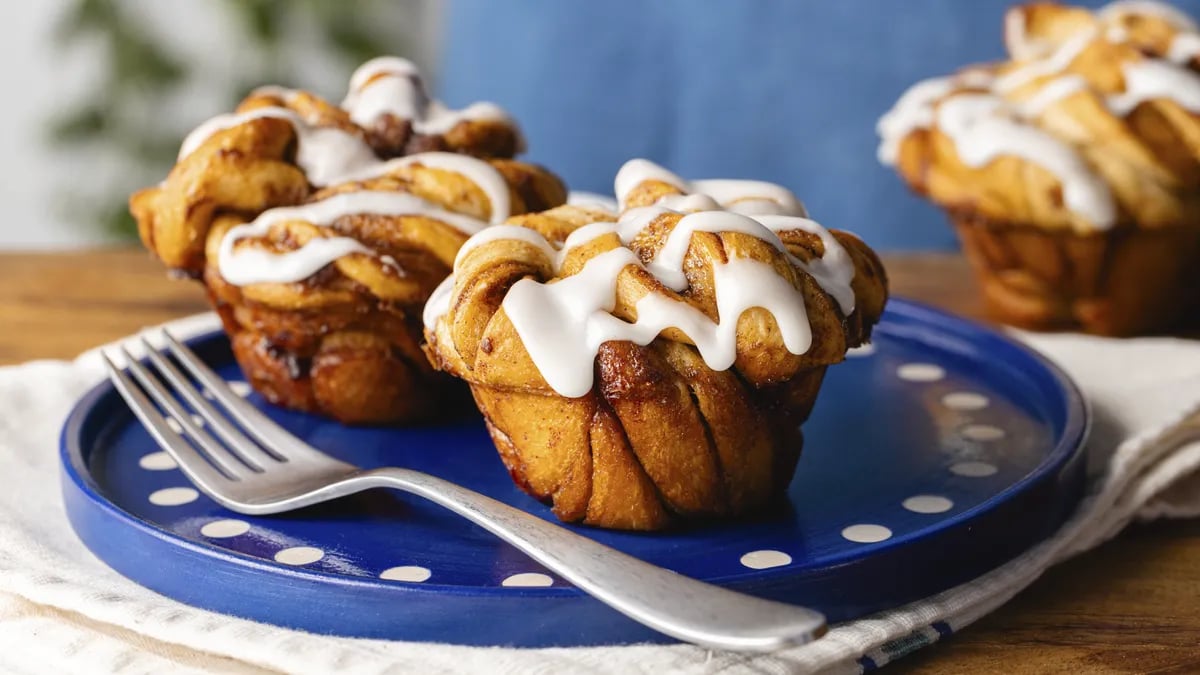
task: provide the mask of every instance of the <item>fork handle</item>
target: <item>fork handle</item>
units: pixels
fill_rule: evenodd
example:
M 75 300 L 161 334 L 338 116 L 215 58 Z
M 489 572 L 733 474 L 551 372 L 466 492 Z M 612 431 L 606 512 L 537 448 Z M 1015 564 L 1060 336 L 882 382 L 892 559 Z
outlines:
M 769 651 L 810 641 L 825 633 L 825 616 L 811 609 L 755 597 L 705 583 L 650 564 L 496 500 L 434 476 L 402 468 L 385 468 L 363 472 L 342 484 L 352 492 L 372 487 L 392 488 L 419 495 L 453 511 L 493 533 L 587 593 L 634 620 L 667 635 L 706 647 L 743 651 Z

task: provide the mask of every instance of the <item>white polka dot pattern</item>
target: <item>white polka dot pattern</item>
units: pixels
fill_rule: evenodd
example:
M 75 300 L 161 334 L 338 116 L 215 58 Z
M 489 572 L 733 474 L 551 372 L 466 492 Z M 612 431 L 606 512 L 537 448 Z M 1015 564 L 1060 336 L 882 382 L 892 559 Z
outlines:
M 510 576 L 503 580 L 502 586 L 509 587 L 546 587 L 553 585 L 553 580 L 550 576 L 540 573 L 519 573 Z
M 950 467 L 950 471 L 957 475 L 965 477 L 983 477 L 990 476 L 998 472 L 998 468 L 994 465 L 986 462 L 976 461 L 956 463 Z
M 887 540 L 892 537 L 893 533 L 889 528 L 875 524 L 856 524 L 847 527 L 842 530 L 842 536 L 847 540 L 858 543 L 875 543 Z
M 321 560 L 325 555 L 324 551 L 318 548 L 306 546 L 299 546 L 284 549 L 277 552 L 274 556 L 275 561 L 281 563 L 296 566 L 300 566 L 310 564 Z
M 760 570 L 782 567 L 793 563 L 793 557 L 783 551 L 764 549 L 750 551 L 739 557 L 740 564 L 747 569 Z M 886 541 L 895 535 L 889 527 L 872 523 L 856 523 L 843 528 L 840 535 L 849 542 L 868 544 Z M 983 411 L 991 405 L 991 400 L 983 394 L 971 391 L 951 391 L 941 396 L 940 402 L 947 409 L 962 412 Z M 904 499 L 901 505 L 907 511 L 919 514 L 940 514 L 952 510 L 955 505 L 951 499 L 937 494 L 919 494 Z M 896 369 L 896 376 L 903 380 L 916 383 L 938 382 L 946 377 L 945 368 L 933 363 L 912 362 L 901 365 Z M 237 519 L 219 519 L 203 524 L 199 534 L 210 539 L 232 538 L 247 534 L 252 528 L 248 522 Z M 326 554 L 324 550 L 311 546 L 293 546 L 274 553 L 274 561 L 293 566 L 308 565 L 322 560 Z M 383 580 L 413 583 L 427 582 L 433 575 L 431 568 L 415 565 L 402 565 L 383 570 L 377 577 Z M 159 506 L 177 506 L 195 501 L 200 494 L 189 486 L 159 489 L 150 495 L 149 502 Z M 1005 429 L 988 424 L 970 423 L 958 429 L 961 438 L 981 442 L 995 441 L 1006 437 Z M 996 465 L 984 461 L 960 461 L 949 466 L 949 471 L 958 476 L 972 478 L 991 476 L 999 471 Z M 549 587 L 555 584 L 553 577 L 543 573 L 527 572 L 510 575 L 500 583 L 505 587 Z M 153 452 L 139 459 L 139 467 L 149 471 L 177 470 L 178 465 L 167 452 Z M 868 357 L 875 353 L 874 345 L 868 344 L 847 351 L 847 357 Z M 247 382 L 234 380 L 227 383 L 238 396 L 248 396 L 252 390 Z M 176 433 L 183 432 L 177 421 L 168 419 L 168 423 Z M 202 427 L 204 420 L 192 414 L 191 420 Z
M 902 502 L 902 506 L 907 510 L 915 513 L 928 514 L 942 513 L 950 510 L 953 506 L 953 502 L 949 499 L 941 496 L 931 495 L 917 495 L 907 498 Z
M 953 392 L 946 395 L 942 398 L 942 404 L 949 409 L 961 411 L 975 411 L 983 409 L 990 405 L 990 400 L 984 395 L 972 392 Z
M 995 426 L 983 424 L 971 424 L 962 428 L 960 432 L 964 438 L 975 441 L 984 442 L 999 440 L 1006 436 L 1006 432 L 1002 429 Z
M 199 493 L 195 489 L 187 487 L 175 487 L 161 489 L 154 492 L 149 496 L 149 501 L 153 504 L 159 506 L 177 506 L 193 502 L 199 497 Z
M 962 412 L 978 411 L 988 408 L 992 401 L 985 395 L 970 391 L 953 391 L 943 395 L 939 401 L 947 409 Z M 934 382 L 944 379 L 946 375 L 944 368 L 933 363 L 906 363 L 897 368 L 896 375 L 901 379 L 913 382 Z M 902 507 L 911 512 L 925 514 L 943 513 L 953 509 L 953 500 L 937 495 L 916 495 L 903 500 Z M 1007 437 L 1007 431 L 991 424 L 970 423 L 957 430 L 962 439 L 983 443 L 996 441 Z M 883 526 L 865 524 L 852 526 L 843 530 L 843 537 L 852 541 L 869 543 L 889 538 L 892 532 Z M 991 463 L 983 461 L 963 461 L 950 465 L 949 471 L 958 476 L 973 478 L 987 477 L 998 473 L 998 467 Z
M 784 566 L 792 563 L 792 557 L 786 553 L 775 550 L 756 550 L 745 554 L 740 559 L 741 564 L 746 567 L 752 569 L 766 569 Z
M 935 364 L 923 363 L 910 363 L 900 366 L 897 370 L 897 376 L 903 380 L 915 382 L 932 382 L 940 380 L 945 377 L 945 372 L 943 368 Z
M 151 471 L 164 471 L 176 469 L 178 465 L 175 461 L 168 453 L 161 451 L 147 454 L 139 459 L 139 466 L 143 469 Z
M 200 531 L 203 536 L 216 539 L 237 537 L 244 534 L 250 530 L 250 524 L 244 521 L 233 519 L 222 519 L 213 521 L 206 524 L 202 527 Z
M 387 580 L 409 582 L 423 582 L 429 579 L 432 574 L 430 570 L 424 567 L 418 566 L 398 566 L 383 571 L 379 576 L 382 579 Z

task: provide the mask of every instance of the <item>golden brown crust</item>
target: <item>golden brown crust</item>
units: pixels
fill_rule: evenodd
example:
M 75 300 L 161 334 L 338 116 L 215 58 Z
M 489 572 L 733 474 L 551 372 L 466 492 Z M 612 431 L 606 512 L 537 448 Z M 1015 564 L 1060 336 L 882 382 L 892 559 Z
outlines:
M 517 484 L 533 496 L 551 502 L 558 518 L 605 527 L 641 530 L 659 529 L 685 519 L 732 516 L 758 511 L 786 489 L 801 448 L 800 426 L 810 412 L 826 367 L 843 359 L 846 349 L 867 339 L 886 301 L 886 279 L 877 257 L 854 236 L 836 233 L 855 263 L 856 310 L 847 318 L 814 279 L 763 240 L 741 233 L 695 232 L 684 263 L 689 287 L 677 294 L 640 267 L 628 266 L 618 275 L 615 317 L 635 321 L 637 300 L 652 292 L 685 301 L 716 320 L 711 266 L 737 256 L 769 264 L 803 294 L 814 337 L 811 349 L 799 356 L 786 350 L 773 315 L 757 307 L 748 311 L 738 320 L 737 359 L 730 370 L 711 371 L 683 331 L 668 329 L 646 347 L 623 341 L 604 342 L 596 356 L 593 390 L 579 398 L 565 398 L 552 389 L 532 361 L 502 304 L 509 288 L 524 278 L 547 283 L 577 273 L 587 261 L 622 244 L 614 235 L 603 235 L 569 250 L 557 274 L 541 250 L 525 241 L 498 238 L 469 250 L 458 260 L 449 311 L 426 333 L 428 354 L 438 367 L 468 382 L 504 461 Z M 569 234 L 585 224 L 613 219 L 612 214 L 570 206 L 509 219 L 561 245 Z M 683 214 L 668 212 L 657 217 L 628 246 L 645 260 L 659 251 Z M 806 261 L 825 252 L 818 237 L 793 230 L 780 236 L 792 254 Z M 664 194 L 656 186 L 646 196 L 653 201 Z
M 233 248 L 257 247 L 280 253 L 296 250 L 315 238 L 349 236 L 375 252 L 344 255 L 301 282 L 233 285 L 221 276 L 217 254 L 227 231 L 274 207 L 301 205 L 362 191 L 409 193 L 446 210 L 487 222 L 494 206 L 483 189 L 465 175 L 416 162 L 394 168 L 379 177 L 316 188 L 296 163 L 297 134 L 290 120 L 260 116 L 215 132 L 179 161 L 162 184 L 135 193 L 129 201 L 144 244 L 170 267 L 202 280 L 232 342 L 234 354 L 252 385 L 271 401 L 291 408 L 324 414 L 349 423 L 377 423 L 420 420 L 458 406 L 465 388 L 431 368 L 421 349 L 420 309 L 435 287 L 449 273 L 456 253 L 469 234 L 432 216 L 347 215 L 325 225 L 298 219 L 275 223 L 265 235 L 238 239 Z M 266 107 L 285 108 L 311 126 L 336 128 L 367 141 L 380 160 L 428 145 L 484 158 L 508 184 L 511 213 L 545 209 L 565 202 L 565 188 L 558 178 L 540 167 L 510 159 L 519 135 L 511 123 L 501 120 L 464 120 L 443 135 L 416 137 L 405 120 L 405 137 L 395 146 L 395 135 L 358 127 L 344 110 L 312 94 L 267 88 L 252 93 L 237 108 L 239 114 Z M 398 122 L 389 115 L 383 126 Z
M 1077 330 L 1106 335 L 1133 335 L 1167 330 L 1200 308 L 1196 287 L 1200 280 L 1200 117 L 1154 84 L 1173 78 L 1196 81 L 1200 59 L 1173 65 L 1172 44 L 1200 39 L 1190 28 L 1132 4 L 1100 13 L 1050 2 L 1033 2 L 1011 8 L 1005 21 L 1010 61 L 966 69 L 954 77 L 950 91 L 933 99 L 934 122 L 930 128 L 914 128 L 899 141 L 895 166 L 911 187 L 946 209 L 981 283 L 988 311 L 1001 321 L 1036 330 Z M 969 166 L 935 114 L 948 100 L 980 91 L 1003 98 L 1009 118 L 1047 134 L 1068 147 L 1111 193 L 1116 213 L 1111 223 L 1097 223 L 1067 207 L 1062 179 L 1031 159 L 1005 153 L 980 166 Z M 1127 99 L 1136 72 L 1150 73 L 1150 94 Z M 1048 105 L 1028 107 L 1039 98 Z
M 282 119 L 258 118 L 216 133 L 198 149 L 178 162 L 163 183 L 134 193 L 129 201 L 143 244 L 158 256 L 168 267 L 196 276 L 203 268 L 205 239 L 214 218 L 221 214 L 229 214 L 248 219 L 269 208 L 300 203 L 310 192 L 306 176 L 291 160 L 295 138 L 292 124 Z
M 960 215 L 953 220 L 966 254 L 978 276 L 988 310 L 998 320 L 1032 330 L 1079 330 L 1100 335 L 1127 336 L 1165 331 L 1194 320 L 1195 313 L 1200 310 L 1200 265 L 1200 227 L 1150 229 L 1126 228 L 1102 234 L 1077 234 L 995 223 L 970 215 Z
M 353 237 L 378 253 L 345 255 L 305 281 L 290 283 L 258 283 L 236 286 L 224 281 L 216 264 L 217 250 L 229 228 L 239 221 L 232 218 L 217 219 L 209 234 L 204 278 L 214 302 L 226 317 L 225 327 L 234 340 L 235 353 L 253 386 L 278 405 L 324 414 L 347 423 L 379 423 L 428 419 L 448 397 L 463 398 L 449 378 L 433 371 L 421 351 L 420 313 L 426 299 L 450 271 L 455 255 L 468 235 L 433 217 L 358 214 L 338 219 L 325 229 L 304 221 L 280 222 L 263 237 L 243 239 L 236 246 L 259 246 L 282 252 L 298 248 L 314 237 L 333 236 Z M 360 191 L 410 191 L 452 211 L 488 217 L 490 208 L 477 186 L 458 174 L 412 165 L 382 178 L 334 187 L 314 193 L 311 200 Z M 514 209 L 543 208 L 566 197 L 556 177 L 534 166 L 508 160 L 494 160 L 505 164 L 504 172 L 538 187 L 522 196 L 514 185 L 511 203 Z
M 1164 55 L 1179 29 L 1157 17 L 1135 13 L 1115 14 L 1101 19 L 1087 10 L 1041 1 L 1011 8 L 1008 22 L 1010 60 L 982 68 L 975 66 L 963 72 L 989 72 L 1001 79 L 1084 37 L 1086 46 L 1061 67 L 1013 88 L 996 85 L 988 89 L 1009 104 L 1021 123 L 1037 128 L 1069 146 L 1108 187 L 1115 201 L 1117 225 L 1144 227 L 1194 226 L 1200 219 L 1200 117 L 1166 96 L 1149 98 L 1127 112 L 1107 102 L 1127 92 L 1127 68 Z M 955 142 L 936 122 L 929 128 L 914 128 L 900 140 L 895 166 L 911 187 L 952 212 L 970 212 L 993 221 L 1088 233 L 1113 223 L 1097 223 L 1068 208 L 1060 177 L 1032 160 L 1007 153 L 980 166 L 965 163 Z M 1022 106 L 1062 83 L 1063 78 L 1081 78 L 1086 87 L 1056 99 L 1037 112 L 1021 114 Z M 979 91 L 970 78 L 961 76 L 950 93 L 941 95 L 933 104 L 937 110 L 950 98 Z M 1124 39 L 1110 39 L 1110 35 L 1125 35 Z
M 383 159 L 433 151 L 445 151 L 487 158 L 511 158 L 524 151 L 522 136 L 514 124 L 506 118 L 464 118 L 443 133 L 422 133 L 415 130 L 412 121 L 385 111 L 362 130 L 367 140 Z M 399 74 L 384 69 L 358 83 L 358 90 L 366 89 L 379 81 Z M 419 97 L 427 96 L 418 74 L 409 73 L 401 76 L 411 79 L 415 88 L 413 94 Z
M 521 138 L 514 126 L 504 120 L 463 120 L 444 134 L 429 135 L 415 132 L 410 121 L 386 112 L 365 130 L 366 139 L 383 159 L 431 151 L 445 151 L 484 157 L 514 157 L 521 149 Z
M 134 193 L 129 202 L 143 243 L 169 267 L 192 276 L 200 275 L 208 229 L 216 215 L 233 214 L 248 220 L 269 208 L 299 204 L 317 198 L 303 171 L 295 165 L 296 134 L 289 120 L 268 117 L 250 119 L 212 134 L 175 165 L 163 183 Z M 545 172 L 526 172 L 525 164 L 511 160 L 520 133 L 506 120 L 463 120 L 446 133 L 417 147 L 410 144 L 398 150 L 352 122 L 345 111 L 308 92 L 298 91 L 285 96 L 269 92 L 253 92 L 235 109 L 238 114 L 268 107 L 287 109 L 313 126 L 337 128 L 368 141 L 381 160 L 417 151 L 444 150 L 488 158 L 508 179 L 518 203 L 529 202 L 540 205 L 561 203 L 562 183 Z M 487 218 L 491 208 L 480 189 L 458 175 L 430 169 L 423 173 L 401 169 L 390 177 L 415 184 L 408 191 L 436 202 L 457 190 L 467 190 L 477 207 L 465 212 Z M 336 186 L 320 194 L 351 188 Z

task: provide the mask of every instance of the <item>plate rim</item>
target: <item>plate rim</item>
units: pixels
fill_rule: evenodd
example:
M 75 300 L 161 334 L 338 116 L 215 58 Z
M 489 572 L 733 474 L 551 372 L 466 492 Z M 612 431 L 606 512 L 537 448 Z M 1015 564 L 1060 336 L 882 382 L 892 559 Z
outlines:
M 572 585 L 543 587 L 473 586 L 387 580 L 376 577 L 357 577 L 287 565 L 258 558 L 220 547 L 196 542 L 123 509 L 107 497 L 83 460 L 83 430 L 90 414 L 110 396 L 117 396 L 110 380 L 104 379 L 89 389 L 75 403 L 63 424 L 59 438 L 59 454 L 65 489 L 68 483 L 93 506 L 139 530 L 142 534 L 215 561 L 249 568 L 252 572 L 276 574 L 322 584 L 369 589 L 376 592 L 490 598 L 564 598 L 588 597 L 583 591 Z M 1041 376 L 1048 376 L 1063 398 L 1064 420 L 1054 446 L 1034 470 L 977 505 L 919 529 L 873 545 L 870 555 L 881 555 L 909 545 L 940 530 L 954 528 L 994 510 L 1043 481 L 1058 475 L 1065 465 L 1082 453 L 1093 421 L 1090 405 L 1076 384 L 1064 370 L 1034 348 L 988 324 L 979 323 L 920 302 L 901 297 L 891 297 L 886 310 L 906 320 L 950 329 L 949 333 L 1003 346 L 1020 352 L 1042 368 Z M 799 575 L 790 565 L 704 578 L 708 582 L 722 585 L 751 586 L 776 583 Z M 851 563 L 868 556 L 851 552 L 832 556 L 820 569 Z M 186 341 L 189 345 L 218 338 L 224 333 L 219 327 L 190 336 Z M 1055 523 L 1054 530 L 1061 526 L 1069 512 Z

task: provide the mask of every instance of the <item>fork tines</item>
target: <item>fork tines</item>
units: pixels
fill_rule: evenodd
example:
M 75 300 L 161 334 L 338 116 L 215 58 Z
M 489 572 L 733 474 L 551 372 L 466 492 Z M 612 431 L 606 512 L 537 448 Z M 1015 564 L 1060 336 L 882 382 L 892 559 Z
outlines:
M 143 337 L 141 341 L 151 367 L 142 364 L 123 346 L 119 347 L 132 378 L 114 364 L 107 354 L 102 355 L 111 380 L 130 408 L 159 444 L 201 488 L 218 481 L 240 481 L 262 471 L 268 462 L 287 461 L 281 453 L 272 450 L 272 436 L 287 433 L 235 393 L 222 378 L 204 364 L 198 356 L 164 330 L 161 335 L 167 349 L 211 397 L 212 402 L 161 352 Z M 169 420 L 174 420 L 180 433 L 172 428 Z

